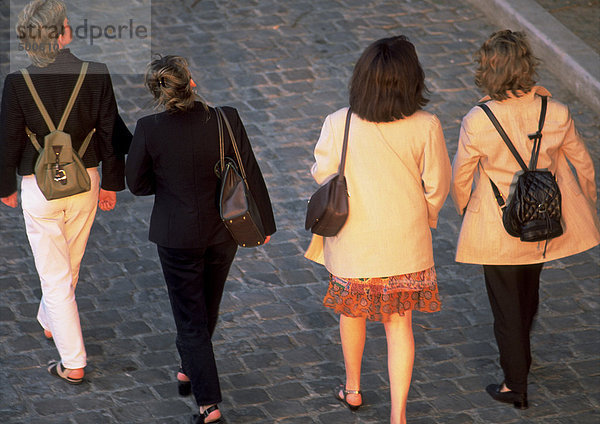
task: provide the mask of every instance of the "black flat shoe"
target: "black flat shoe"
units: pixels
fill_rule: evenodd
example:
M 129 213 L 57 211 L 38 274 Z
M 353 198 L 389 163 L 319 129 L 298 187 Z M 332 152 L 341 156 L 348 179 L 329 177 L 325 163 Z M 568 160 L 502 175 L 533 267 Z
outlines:
M 486 387 L 486 392 L 495 400 L 500 402 L 509 403 L 513 403 L 515 408 L 524 410 L 528 408 L 527 393 L 518 393 L 511 390 L 510 391 L 502 392 L 501 390 L 504 384 L 491 384 Z
M 188 378 L 188 380 L 181 380 L 179 376 L 183 376 L 187 377 L 183 371 L 180 367 L 177 376 L 178 388 L 178 392 L 180 396 L 189 396 L 191 393 L 191 382 Z
M 357 405 L 351 404 L 347 402 L 346 397 L 349 394 L 362 395 L 361 390 L 346 390 L 345 385 L 340 385 L 333 389 L 335 398 L 341 402 L 349 408 L 353 412 L 358 410 L 362 405 L 362 403 Z M 339 395 L 341 391 L 343 393 L 343 397 Z
M 202 414 L 195 414 L 193 415 L 191 420 L 191 424 L 216 424 L 223 423 L 223 418 L 221 417 L 218 419 L 214 421 L 205 421 L 206 418 L 214 411 L 219 409 L 217 405 L 213 405 L 205 410 Z

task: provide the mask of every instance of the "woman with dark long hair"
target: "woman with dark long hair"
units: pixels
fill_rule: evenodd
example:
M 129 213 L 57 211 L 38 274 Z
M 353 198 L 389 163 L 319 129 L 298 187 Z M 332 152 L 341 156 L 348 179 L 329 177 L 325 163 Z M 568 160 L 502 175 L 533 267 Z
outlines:
M 430 229 L 436 227 L 439 212 L 448 194 L 450 174 L 450 163 L 440 123 L 437 117 L 421 109 L 426 104 L 424 75 L 414 47 L 404 35 L 377 40 L 367 48 L 356 63 L 350 84 L 350 98 L 351 116 L 345 170 L 348 188 L 349 216 L 344 226 L 335 237 L 314 236 L 305 257 L 325 265 L 330 274 L 329 285 L 323 304 L 340 315 L 340 331 L 346 374 L 345 383 L 334 389 L 335 397 L 354 412 L 362 405 L 361 380 L 361 365 L 366 336 L 366 320 L 383 322 L 388 344 L 388 365 L 392 406 L 390 420 L 392 424 L 406 423 L 406 406 L 414 359 L 414 340 L 412 330 L 412 311 L 435 312 L 440 308 Z M 315 160 L 311 173 L 320 185 L 337 172 L 340 161 L 345 124 L 349 108 L 342 108 L 326 118 L 314 152 Z

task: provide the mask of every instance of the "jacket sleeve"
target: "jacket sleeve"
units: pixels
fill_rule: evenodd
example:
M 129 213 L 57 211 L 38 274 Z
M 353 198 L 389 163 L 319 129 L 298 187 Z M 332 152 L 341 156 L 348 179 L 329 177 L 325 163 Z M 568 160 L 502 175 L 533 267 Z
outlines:
M 452 179 L 450 189 L 450 193 L 457 211 L 461 216 L 464 212 L 470 199 L 474 175 L 481 156 L 477 149 L 472 143 L 468 128 L 467 117 L 464 117 L 461 127 L 457 151 L 452 164 Z
M 425 197 L 427 204 L 429 227 L 436 228 L 439 213 L 448 195 L 450 185 L 451 171 L 450 162 L 445 142 L 441 125 L 438 119 L 434 116 L 430 130 L 429 137 L 424 150 L 421 165 L 421 175 Z
M 118 115 L 117 107 L 111 79 L 107 68 L 105 68 L 102 98 L 102 102 L 100 106 L 96 128 L 96 140 L 100 154 L 100 159 L 102 163 L 102 177 L 101 188 L 112 191 L 119 191 L 125 189 L 124 170 L 125 160 L 123 155 L 117 155 L 114 150 L 113 145 L 114 127 L 116 119 Z
M 124 156 L 128 153 L 131 143 L 132 139 L 132 135 L 129 129 L 126 125 L 119 113 L 117 113 L 113 130 L 113 135 L 112 140 L 113 150 L 116 155 L 120 155 Z
M 0 108 L 0 197 L 5 197 L 10 195 L 17 191 L 17 184 L 16 171 L 20 161 L 22 153 L 28 140 L 25 131 L 25 119 L 18 101 L 18 97 L 14 85 L 14 75 L 8 75 L 5 80 Z
M 562 127 L 565 129 L 565 137 L 560 149 L 576 170 L 578 180 L 583 194 L 591 203 L 595 209 L 597 198 L 597 194 L 595 180 L 595 172 L 593 163 L 590 155 L 576 128 L 569 112 Z
M 142 196 L 155 194 L 156 189 L 155 176 L 154 176 L 152 159 L 148 152 L 146 145 L 146 138 L 142 121 L 138 121 L 134 133 L 126 163 L 125 169 L 127 185 L 130 191 L 135 195 Z
M 258 163 L 254 155 L 250 142 L 243 124 L 236 109 L 230 108 L 226 108 L 232 110 L 235 115 L 233 120 L 229 120 L 235 123 L 233 130 L 239 147 L 242 160 L 247 177 L 249 188 L 259 210 L 266 235 L 270 235 L 276 232 L 276 226 L 271 203 L 267 187 Z

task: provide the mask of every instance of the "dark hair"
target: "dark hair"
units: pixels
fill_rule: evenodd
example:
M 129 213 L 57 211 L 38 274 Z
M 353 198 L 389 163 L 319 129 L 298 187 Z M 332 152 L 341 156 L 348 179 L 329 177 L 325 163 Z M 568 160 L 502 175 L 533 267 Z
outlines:
M 479 65 L 475 75 L 475 83 L 479 87 L 494 100 L 503 100 L 509 97 L 508 91 L 518 97 L 523 94 L 529 92 L 535 84 L 536 68 L 540 61 L 534 56 L 525 34 L 521 32 L 513 32 L 509 30 L 504 30 L 493 33 L 483 44 L 473 57 Z
M 423 96 L 427 91 L 424 80 L 424 73 L 419 61 L 413 44 L 404 35 L 381 39 L 368 46 L 356 63 L 349 87 L 349 103 L 354 112 L 363 119 L 373 122 L 388 122 L 408 117 L 428 103 L 428 99 Z
M 189 69 L 187 60 L 180 56 L 168 55 L 163 57 L 159 56 L 148 65 L 145 77 L 145 85 L 153 95 L 155 103 L 159 106 L 164 106 L 168 112 L 186 111 L 192 109 L 196 100 L 200 100 L 194 91 L 190 84 L 191 76 Z

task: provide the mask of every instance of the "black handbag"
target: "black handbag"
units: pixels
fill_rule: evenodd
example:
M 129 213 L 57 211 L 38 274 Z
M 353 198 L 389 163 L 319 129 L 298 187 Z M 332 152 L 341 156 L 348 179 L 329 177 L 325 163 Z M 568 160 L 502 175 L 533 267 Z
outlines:
M 515 191 L 506 206 L 503 197 L 495 183 L 490 179 L 493 191 L 497 201 L 502 211 L 502 221 L 505 229 L 512 237 L 519 237 L 521 241 L 529 242 L 546 241 L 564 234 L 560 220 L 561 216 L 561 193 L 555 178 L 551 172 L 542 170 L 536 170 L 547 106 L 547 97 L 543 96 L 538 128 L 537 132 L 527 136 L 534 141 L 528 168 L 506 133 L 490 109 L 484 104 L 477 105 L 483 109 L 524 172 L 517 178 Z
M 219 167 L 221 180 L 219 200 L 220 217 L 233 238 L 240 247 L 254 247 L 264 244 L 266 237 L 259 211 L 250 191 L 243 164 L 235 138 L 229 122 L 225 114 L 220 107 L 216 107 L 216 114 L 219 133 L 220 153 Z M 223 123 L 224 121 L 235 153 L 237 162 L 224 156 L 224 142 Z
M 347 113 L 344 134 L 341 159 L 337 174 L 315 192 L 308 202 L 305 223 L 305 229 L 322 236 L 329 237 L 337 235 L 346 222 L 348 215 L 348 196 L 346 179 L 344 173 L 349 129 L 352 112 L 350 108 Z

